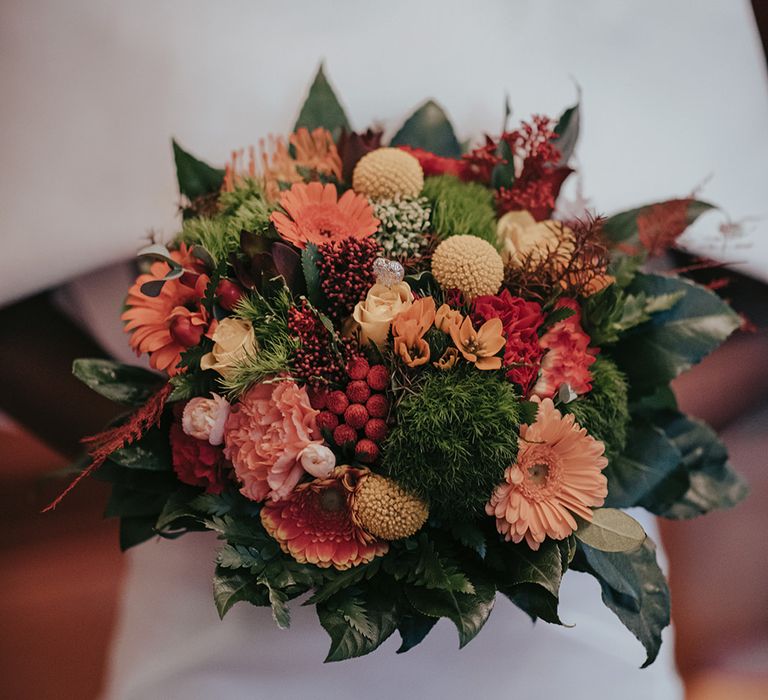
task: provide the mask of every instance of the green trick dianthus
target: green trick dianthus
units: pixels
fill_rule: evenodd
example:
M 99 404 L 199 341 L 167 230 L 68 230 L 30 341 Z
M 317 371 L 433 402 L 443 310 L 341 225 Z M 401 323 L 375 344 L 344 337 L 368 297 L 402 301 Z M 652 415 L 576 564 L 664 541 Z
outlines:
M 626 378 L 613 361 L 601 355 L 590 368 L 593 378 L 592 391 L 560 408 L 573 414 L 577 423 L 588 431 L 591 435 L 605 444 L 608 459 L 619 455 L 625 447 L 629 416 Z
M 419 384 L 415 394 L 406 396 L 398 406 L 397 422 L 384 446 L 383 469 L 404 488 L 429 502 L 434 512 L 448 518 L 460 518 L 481 512 L 496 486 L 502 482 L 505 468 L 514 462 L 517 452 L 518 428 L 521 417 L 521 405 L 513 387 L 497 373 L 480 371 L 473 366 L 463 366 L 452 371 L 432 372 Z
M 496 220 L 492 192 L 487 188 L 477 183 L 466 183 L 453 176 L 443 175 L 426 178 L 423 193 L 432 207 L 431 223 L 433 232 L 441 239 L 456 235 L 473 235 L 483 239 L 496 246 Z

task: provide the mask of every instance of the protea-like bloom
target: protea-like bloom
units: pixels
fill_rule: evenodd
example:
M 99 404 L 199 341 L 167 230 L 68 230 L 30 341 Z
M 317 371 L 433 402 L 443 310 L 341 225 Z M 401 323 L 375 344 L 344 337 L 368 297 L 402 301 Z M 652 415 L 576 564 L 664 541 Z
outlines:
M 319 182 L 312 182 L 308 184 L 297 183 L 280 195 L 279 204 L 286 212 L 276 211 L 270 217 L 282 238 L 302 249 L 307 243 L 322 244 L 352 238 L 362 239 L 370 236 L 378 229 L 379 221 L 375 217 L 367 198 L 349 190 L 338 199 L 336 187 L 332 184 L 323 184 Z
M 531 548 L 537 550 L 546 537 L 559 540 L 568 536 L 578 527 L 573 513 L 591 522 L 593 508 L 602 506 L 607 493 L 607 480 L 602 471 L 607 464 L 603 443 L 593 438 L 574 421 L 573 415 L 564 416 L 555 408 L 551 399 L 533 398 L 539 405 L 536 421 L 531 426 L 521 425 L 518 460 L 505 470 L 505 482 L 498 486 L 486 507 L 487 514 L 495 517 L 498 531 L 508 540 L 518 543 L 524 539 Z
M 198 344 L 207 328 L 209 321 L 207 312 L 200 304 L 210 279 L 205 275 L 192 272 L 179 278 L 166 281 L 157 297 L 147 296 L 140 289 L 147 282 L 163 279 L 170 269 L 167 263 L 159 261 L 152 264 L 149 273 L 140 275 L 130 289 L 125 302 L 127 309 L 120 318 L 127 323 L 123 329 L 131 334 L 130 343 L 137 355 L 145 352 L 149 354 L 151 366 L 172 376 L 178 372 L 177 366 L 183 351 Z M 183 243 L 179 250 L 171 252 L 171 257 L 185 267 L 196 264 Z
M 363 530 L 356 522 L 352 509 L 354 494 L 360 479 L 368 471 L 344 466 L 336 468 L 330 478 L 300 484 L 287 498 L 277 501 L 267 501 L 261 511 L 261 520 L 268 533 L 277 540 L 283 550 L 300 563 L 309 563 L 325 568 L 332 567 L 342 570 L 368 562 L 388 551 L 388 544 L 377 539 Z

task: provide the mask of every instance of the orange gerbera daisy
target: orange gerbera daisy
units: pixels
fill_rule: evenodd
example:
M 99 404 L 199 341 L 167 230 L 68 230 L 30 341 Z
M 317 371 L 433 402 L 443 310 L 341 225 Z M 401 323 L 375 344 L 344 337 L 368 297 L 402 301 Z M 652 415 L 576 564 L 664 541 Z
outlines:
M 593 508 L 602 506 L 607 493 L 607 480 L 602 471 L 607 464 L 603 443 L 593 438 L 574 421 L 573 415 L 563 416 L 554 406 L 552 400 L 533 397 L 539 405 L 536 421 L 531 426 L 521 425 L 519 449 L 516 463 L 505 469 L 505 483 L 498 486 L 486 507 L 487 514 L 495 516 L 497 529 L 508 540 L 518 543 L 524 539 L 533 550 L 537 550 L 546 537 L 562 540 L 578 528 L 573 513 L 591 522 Z
M 374 217 L 372 208 L 366 198 L 348 189 L 337 201 L 337 191 L 335 185 L 313 182 L 308 184 L 296 183 L 289 190 L 282 193 L 279 202 L 285 213 L 278 211 L 273 212 L 271 219 L 280 234 L 284 239 L 300 248 L 304 248 L 307 243 L 321 244 L 352 238 L 360 239 L 369 237 L 378 229 L 379 221 Z
M 325 568 L 332 567 L 342 570 L 368 562 L 388 551 L 388 544 L 377 539 L 363 530 L 354 520 L 351 505 L 359 480 L 367 471 L 345 466 L 335 468 L 331 477 L 301 484 L 284 500 L 266 502 L 261 511 L 261 520 L 268 533 L 277 540 L 283 550 L 300 563 L 310 563 Z
M 435 321 L 436 312 L 434 299 L 430 297 L 424 297 L 413 302 L 409 308 L 399 313 L 394 319 L 391 326 L 394 343 L 395 354 L 399 356 L 408 367 L 416 367 L 427 363 L 430 358 L 430 348 L 424 337 Z
M 149 354 L 151 367 L 161 371 L 166 371 L 172 376 L 177 373 L 181 352 L 199 343 L 208 326 L 208 314 L 200 304 L 210 280 L 206 275 L 189 272 L 179 278 L 166 281 L 157 297 L 147 296 L 140 289 L 147 282 L 162 279 L 170 269 L 167 263 L 159 261 L 151 265 L 149 273 L 140 275 L 130 289 L 126 301 L 127 309 L 120 318 L 126 322 L 124 330 L 131 334 L 130 343 L 137 355 L 145 352 Z M 193 264 L 193 259 L 186 246 L 182 244 L 179 251 L 171 251 L 171 257 L 180 264 L 187 267 Z
M 503 332 L 503 325 L 501 319 L 493 318 L 484 322 L 476 332 L 468 315 L 460 325 L 453 323 L 450 327 L 450 334 L 456 346 L 467 361 L 473 362 L 479 370 L 496 370 L 501 368 L 503 359 L 496 354 L 507 344 Z

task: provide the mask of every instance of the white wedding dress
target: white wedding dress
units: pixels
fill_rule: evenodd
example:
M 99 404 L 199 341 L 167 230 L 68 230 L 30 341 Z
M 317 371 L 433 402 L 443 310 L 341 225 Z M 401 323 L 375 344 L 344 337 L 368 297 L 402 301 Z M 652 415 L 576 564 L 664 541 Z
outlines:
M 7 267 L 0 281 L 0 300 L 6 301 L 125 257 L 151 226 L 169 236 L 175 227 L 173 171 L 167 139 L 174 133 L 186 148 L 209 161 L 223 163 L 230 150 L 289 128 L 320 57 L 357 128 L 383 117 L 389 130 L 425 97 L 436 97 L 453 117 L 461 139 L 499 130 L 505 91 L 519 119 L 535 111 L 555 114 L 576 100 L 575 80 L 583 89 L 584 129 L 578 155 L 589 193 L 606 212 L 685 193 L 714 170 L 717 176 L 705 194 L 739 216 L 759 213 L 764 201 L 763 169 L 768 153 L 762 131 L 768 112 L 760 51 L 746 0 L 649 0 L 643 3 L 483 0 L 474 3 L 391 0 L 385 3 L 280 1 L 199 3 L 138 1 L 121 3 L 8 0 L 2 8 L 4 127 L 0 136 L 6 173 L 24 173 L 37 162 L 34 176 L 8 178 L 3 187 L 3 232 L 24 232 L 5 253 Z M 670 700 L 681 697 L 669 629 L 659 659 L 642 671 L 643 648 L 601 603 L 598 584 L 589 576 L 570 572 L 563 583 L 561 617 L 574 628 L 535 624 L 500 596 L 485 630 L 461 652 L 452 624 L 443 620 L 417 649 L 397 657 L 395 637 L 367 658 L 323 666 L 328 641 L 311 608 L 294 607 L 291 630 L 277 630 L 268 611 L 240 603 L 220 622 L 212 602 L 211 583 L 216 542 L 211 535 L 192 534 L 173 542 L 151 541 L 129 552 L 105 700 L 361 698 L 537 698 Z M 69 284 L 61 299 L 116 356 L 135 363 L 119 330 L 120 301 L 131 280 L 128 268 L 116 267 Z M 764 257 L 767 236 L 756 236 L 750 259 Z M 53 198 L 47 207 L 38 206 L 45 187 Z M 41 251 L 57 265 L 38 266 Z M 646 529 L 656 539 L 654 523 L 645 518 Z

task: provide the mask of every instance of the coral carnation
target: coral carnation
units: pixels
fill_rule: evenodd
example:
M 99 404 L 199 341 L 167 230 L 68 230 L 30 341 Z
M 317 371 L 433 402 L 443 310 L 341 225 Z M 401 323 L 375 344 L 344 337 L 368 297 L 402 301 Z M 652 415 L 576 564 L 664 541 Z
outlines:
M 277 540 L 283 550 L 300 563 L 309 563 L 325 568 L 333 567 L 342 570 L 366 563 L 388 551 L 388 544 L 378 540 L 358 526 L 352 516 L 352 504 L 357 483 L 364 471 L 347 467 L 338 467 L 330 478 L 300 485 L 287 499 L 265 504 L 261 511 L 261 520 L 268 533 Z
M 308 445 L 322 442 L 316 422 L 317 411 L 311 407 L 306 390 L 286 380 L 277 384 L 259 384 L 252 387 L 232 409 L 225 428 L 225 455 L 232 461 L 235 472 L 242 485 L 241 493 L 251 500 L 262 501 L 269 496 L 273 499 L 285 498 L 295 487 L 304 473 L 299 456 Z
M 536 420 L 531 426 L 523 425 L 520 430 L 520 444 L 516 462 L 505 470 L 505 482 L 496 489 L 486 508 L 487 515 L 495 516 L 498 531 L 508 540 L 518 543 L 524 539 L 532 549 L 537 550 L 546 537 L 560 540 L 571 534 L 578 526 L 573 514 L 591 522 L 593 508 L 602 506 L 607 493 L 607 480 L 602 471 L 607 464 L 603 443 L 595 439 L 576 423 L 572 415 L 563 416 L 555 407 L 551 399 L 544 399 L 539 406 Z
M 221 493 L 227 481 L 224 472 L 224 455 L 221 448 L 210 444 L 207 440 L 202 440 L 186 434 L 183 429 L 180 422 L 175 422 L 171 425 L 169 434 L 173 469 L 181 482 L 189 485 L 203 487 L 207 492 L 216 494 Z
M 285 213 L 276 210 L 270 217 L 283 239 L 303 249 L 307 243 L 321 244 L 352 238 L 362 239 L 370 236 L 376 231 L 379 221 L 374 217 L 372 209 L 366 198 L 349 190 L 338 199 L 335 185 L 313 182 L 308 184 L 297 183 L 281 195 L 279 202 Z
M 123 329 L 131 334 L 130 345 L 137 355 L 145 352 L 149 354 L 150 364 L 155 369 L 168 372 L 171 376 L 177 373 L 181 352 L 198 343 L 208 325 L 208 315 L 200 303 L 209 282 L 208 276 L 194 273 L 166 281 L 157 296 L 148 296 L 140 290 L 145 283 L 163 279 L 170 269 L 167 263 L 159 261 L 152 264 L 149 273 L 140 275 L 130 289 L 125 302 L 127 309 L 120 318 L 127 323 Z M 185 266 L 190 263 L 190 254 L 183 243 L 179 251 L 171 251 L 171 258 Z

